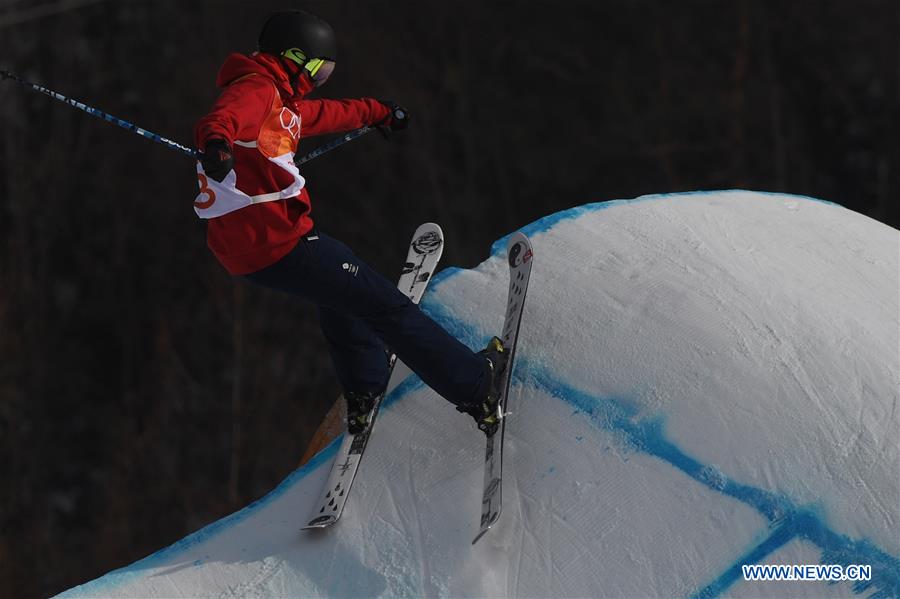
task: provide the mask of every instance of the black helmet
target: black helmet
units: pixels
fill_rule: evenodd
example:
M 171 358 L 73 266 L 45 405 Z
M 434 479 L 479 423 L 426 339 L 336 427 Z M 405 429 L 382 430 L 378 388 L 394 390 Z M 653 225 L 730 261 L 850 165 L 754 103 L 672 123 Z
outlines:
M 309 59 L 318 58 L 336 60 L 337 48 L 336 38 L 333 28 L 323 19 L 311 13 L 301 10 L 292 10 L 273 13 L 267 19 L 261 31 L 258 42 L 258 51 L 279 55 L 290 48 L 299 48 Z

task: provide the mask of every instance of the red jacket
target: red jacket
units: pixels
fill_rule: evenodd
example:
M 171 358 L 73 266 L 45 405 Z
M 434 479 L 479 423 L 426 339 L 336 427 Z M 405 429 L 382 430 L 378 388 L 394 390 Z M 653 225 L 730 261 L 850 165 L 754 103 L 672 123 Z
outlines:
M 347 100 L 303 99 L 314 87 L 312 81 L 291 62 L 269 54 L 258 53 L 252 55 L 232 54 L 225 61 L 218 74 L 217 85 L 224 89 L 209 113 L 198 121 L 195 127 L 195 142 L 202 153 L 208 140 L 217 138 L 226 140 L 233 147 L 235 180 L 231 183 L 247 200 L 257 202 L 209 219 L 207 233 L 209 247 L 226 269 L 236 275 L 251 273 L 273 264 L 292 250 L 300 238 L 312 228 L 310 197 L 303 183 L 292 164 L 285 166 L 272 158 L 281 153 L 282 163 L 291 158 L 300 138 L 347 131 L 367 125 L 379 124 L 389 119 L 390 109 L 372 98 Z M 208 191 L 207 179 L 200 169 L 201 195 L 195 205 L 205 208 L 215 200 L 215 193 Z M 200 200 L 205 189 L 210 200 L 206 205 Z

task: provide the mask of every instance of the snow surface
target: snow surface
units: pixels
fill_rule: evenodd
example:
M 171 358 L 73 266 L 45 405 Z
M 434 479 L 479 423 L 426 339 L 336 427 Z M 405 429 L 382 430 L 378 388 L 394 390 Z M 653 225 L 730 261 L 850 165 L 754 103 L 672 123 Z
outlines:
M 64 597 L 187 597 L 334 596 L 570 597 L 783 596 L 799 597 L 900 596 L 900 415 L 900 232 L 835 204 L 794 196 L 733 191 L 644 197 L 632 201 L 591 204 L 548 217 L 525 228 L 534 245 L 535 260 L 514 375 L 505 462 L 504 511 L 497 526 L 473 548 L 480 507 L 483 440 L 468 417 L 461 416 L 412 375 L 391 391 L 341 522 L 332 531 L 299 532 L 326 478 L 336 442 L 260 501 L 140 561 L 64 593 Z M 472 347 L 480 346 L 502 325 L 507 273 L 500 239 L 488 259 L 474 270 L 443 270 L 424 299 L 424 309 Z M 871 564 L 872 583 L 743 582 L 740 565 L 758 563 Z

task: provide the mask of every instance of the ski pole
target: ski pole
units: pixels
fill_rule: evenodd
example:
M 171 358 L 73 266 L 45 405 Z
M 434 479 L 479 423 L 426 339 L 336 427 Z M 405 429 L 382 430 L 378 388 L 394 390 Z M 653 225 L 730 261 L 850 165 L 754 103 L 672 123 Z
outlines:
M 61 102 L 126 129 L 151 140 L 162 144 L 170 148 L 175 149 L 193 158 L 199 158 L 199 152 L 183 145 L 141 128 L 129 122 L 87 105 L 79 101 L 65 96 L 42 86 L 29 82 L 6 70 L 0 70 L 0 75 L 4 79 L 10 79 L 26 87 L 49 96 Z
M 0 70 L 0 79 L 10 79 L 26 87 L 49 96 L 61 102 L 130 131 L 196 159 L 200 159 L 200 152 L 137 126 L 129 122 L 39 85 L 29 82 L 6 70 Z M 358 138 L 376 129 L 375 127 L 365 126 L 349 132 L 340 137 L 317 148 L 304 156 L 295 159 L 295 164 L 299 166 L 316 158 L 348 142 Z
M 319 147 L 307 154 L 294 160 L 295 165 L 299 166 L 316 158 L 348 142 L 374 131 L 377 127 L 364 126 L 347 133 L 340 137 Z

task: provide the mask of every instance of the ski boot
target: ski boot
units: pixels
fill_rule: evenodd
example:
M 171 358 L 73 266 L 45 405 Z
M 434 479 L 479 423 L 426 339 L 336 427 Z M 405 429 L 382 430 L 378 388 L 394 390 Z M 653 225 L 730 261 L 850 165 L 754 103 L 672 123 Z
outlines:
M 485 382 L 477 398 L 470 403 L 461 404 L 456 407 L 457 411 L 468 414 L 474 418 L 479 429 L 489 437 L 493 435 L 499 427 L 500 422 L 499 405 L 501 391 L 500 387 L 504 372 L 507 367 L 509 356 L 499 337 L 493 337 L 486 348 L 477 354 L 485 358 L 486 365 Z
M 369 415 L 379 394 L 374 392 L 345 392 L 344 396 L 347 404 L 347 413 L 348 431 L 350 435 L 356 435 L 364 431 L 369 422 Z

